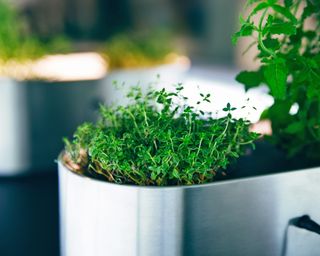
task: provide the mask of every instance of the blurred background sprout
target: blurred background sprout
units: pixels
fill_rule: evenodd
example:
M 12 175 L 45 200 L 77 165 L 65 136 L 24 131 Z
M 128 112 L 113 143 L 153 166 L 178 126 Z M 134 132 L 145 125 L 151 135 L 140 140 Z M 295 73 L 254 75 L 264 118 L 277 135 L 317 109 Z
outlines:
M 117 34 L 109 39 L 106 43 L 103 53 L 108 61 L 111 69 L 125 68 L 148 67 L 160 64 L 169 63 L 173 61 L 177 55 L 173 40 L 172 33 L 161 31 L 154 31 L 151 33 L 133 33 L 135 32 L 121 33 Z
M 31 28 L 23 17 L 19 14 L 17 9 L 7 0 L 0 0 L 0 58 L 1 62 L 13 61 L 18 62 L 22 62 L 30 60 L 34 60 L 48 54 L 59 53 L 63 53 L 69 51 L 71 47 L 69 41 L 65 37 L 61 36 L 54 37 L 45 39 L 41 39 L 31 32 Z

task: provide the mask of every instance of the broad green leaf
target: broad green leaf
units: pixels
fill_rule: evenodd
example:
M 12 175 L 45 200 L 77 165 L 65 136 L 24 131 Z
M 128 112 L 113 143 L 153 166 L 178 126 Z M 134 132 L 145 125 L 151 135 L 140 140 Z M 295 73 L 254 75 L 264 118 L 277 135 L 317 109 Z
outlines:
M 292 6 L 293 2 L 293 0 L 284 0 L 285 6 L 285 7 L 290 8 Z
M 274 39 L 269 37 L 264 40 L 263 41 L 264 45 L 268 48 L 274 50 L 274 51 L 279 49 L 280 47 L 280 41 L 279 43 L 278 39 Z
M 295 25 L 289 22 L 284 22 L 282 23 L 278 23 L 274 24 L 269 28 L 269 32 L 272 34 L 276 34 L 281 35 L 281 34 L 288 35 L 292 35 L 296 34 L 297 30 Z
M 264 67 L 264 77 L 267 84 L 269 86 L 271 95 L 276 99 L 285 99 L 286 95 L 286 86 L 288 71 L 284 61 L 278 59 Z
M 274 51 L 275 51 L 279 50 L 281 46 L 279 41 L 278 39 L 274 39 L 270 37 L 270 35 L 269 34 L 267 38 L 263 40 L 263 42 L 266 48 L 271 49 Z M 269 57 L 270 55 L 264 51 L 260 45 L 258 45 L 258 50 L 259 48 L 260 52 L 258 55 L 259 58 L 261 58 L 261 61 L 263 64 L 265 56 L 266 57 Z
M 289 126 L 285 129 L 285 133 L 286 132 L 290 134 L 294 134 L 299 133 L 303 131 L 305 127 L 305 124 L 302 122 L 296 122 L 289 124 Z
M 276 5 L 272 5 L 273 10 L 281 14 L 292 22 L 295 23 L 297 23 L 297 19 L 290 11 L 290 10 L 282 6 L 278 5 L 274 4 Z
M 303 83 L 307 80 L 309 75 L 308 72 L 307 68 L 305 68 L 300 71 L 295 73 L 295 82 L 298 83 Z
M 268 110 L 268 111 L 263 114 L 265 114 L 265 118 L 271 118 L 273 127 L 277 129 L 285 127 L 291 122 L 293 117 L 289 114 L 292 105 L 289 101 L 283 100 L 278 100 L 276 99 L 274 103 Z
M 236 76 L 236 80 L 240 83 L 244 85 L 245 85 L 245 90 L 248 90 L 255 87 L 259 86 L 263 81 L 263 76 L 261 71 L 260 70 L 258 71 L 250 71 L 252 72 L 246 71 L 241 72 Z
M 275 4 L 278 0 L 268 0 L 267 2 L 271 5 Z
M 313 57 L 313 59 L 317 64 L 317 68 L 320 68 L 320 53 L 317 54 L 317 55 Z
M 319 74 L 314 70 L 310 68 L 308 72 L 308 85 L 307 96 L 309 99 L 314 98 L 320 98 L 320 74 Z

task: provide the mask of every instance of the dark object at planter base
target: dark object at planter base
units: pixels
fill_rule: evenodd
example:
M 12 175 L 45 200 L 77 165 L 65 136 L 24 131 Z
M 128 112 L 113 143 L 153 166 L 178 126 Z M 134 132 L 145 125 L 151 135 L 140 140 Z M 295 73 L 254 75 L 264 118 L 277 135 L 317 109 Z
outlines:
M 280 256 L 316 256 L 320 255 L 320 226 L 307 215 L 301 217 L 295 218 L 289 221 L 285 236 L 282 255 Z

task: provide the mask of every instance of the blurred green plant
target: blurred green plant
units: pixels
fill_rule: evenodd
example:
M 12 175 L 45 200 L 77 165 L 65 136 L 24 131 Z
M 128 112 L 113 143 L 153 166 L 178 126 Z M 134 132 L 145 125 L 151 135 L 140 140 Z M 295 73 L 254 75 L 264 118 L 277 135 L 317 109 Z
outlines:
M 169 92 L 164 89 L 160 90 L 151 90 L 144 95 L 139 87 L 134 87 L 128 95 L 131 100 L 131 104 L 127 106 L 109 107 L 101 107 L 101 119 L 97 124 L 87 123 L 80 126 L 75 133 L 72 141 L 65 139 L 65 149 L 66 153 L 63 158 L 65 164 L 72 170 L 120 184 L 155 185 L 161 186 L 170 185 L 183 185 L 200 184 L 213 181 L 217 173 L 225 169 L 230 163 L 244 153 L 246 146 L 254 146 L 253 142 L 258 138 L 258 134 L 249 131 L 249 122 L 243 119 L 233 119 L 232 112 L 237 109 L 228 104 L 224 109 L 225 117 L 214 119 L 211 114 L 203 112 L 200 107 L 203 102 L 210 102 L 210 94 L 200 94 L 196 108 L 186 103 L 187 98 L 182 95 L 183 86 L 178 85 L 174 92 Z
M 162 31 L 153 31 L 153 33 L 133 33 L 131 32 L 119 34 L 114 36 L 106 42 L 104 53 L 109 63 L 111 69 L 124 68 L 146 67 L 165 63 L 171 61 L 175 57 L 173 54 L 175 50 L 172 37 L 170 33 Z
M 0 58 L 1 62 L 6 62 L 12 60 L 19 62 L 36 59 L 41 57 L 46 54 L 55 53 L 62 53 L 70 50 L 70 42 L 64 37 L 60 36 L 50 40 L 41 40 L 30 32 L 30 28 L 27 26 L 27 22 L 21 17 L 16 9 L 8 0 L 0 0 Z
M 287 151 L 289 156 L 294 156 L 298 154 L 305 155 L 310 158 L 320 159 L 320 40 L 320 0 L 286 0 L 282 1 L 274 0 L 249 0 L 248 5 L 252 12 L 245 18 L 240 17 L 241 29 L 232 37 L 235 44 L 240 37 L 252 36 L 253 41 L 247 48 L 257 46 L 259 53 L 257 57 L 261 64 L 257 71 L 243 71 L 235 79 L 245 85 L 246 90 L 265 84 L 269 87 L 270 94 L 274 99 L 273 105 L 262 114 L 261 119 L 270 119 L 272 123 L 273 134 L 271 140 L 282 148 Z

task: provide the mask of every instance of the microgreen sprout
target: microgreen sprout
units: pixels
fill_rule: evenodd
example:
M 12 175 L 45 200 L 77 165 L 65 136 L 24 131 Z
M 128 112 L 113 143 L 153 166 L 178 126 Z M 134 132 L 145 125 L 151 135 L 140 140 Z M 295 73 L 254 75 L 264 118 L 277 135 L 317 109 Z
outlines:
M 75 133 L 72 141 L 66 140 L 64 163 L 72 170 L 119 184 L 152 185 L 160 186 L 201 184 L 213 181 L 219 171 L 223 171 L 233 161 L 243 154 L 247 146 L 254 146 L 253 142 L 258 138 L 258 134 L 249 131 L 250 122 L 244 119 L 233 119 L 232 112 L 236 109 L 228 103 L 224 110 L 227 114 L 223 117 L 214 119 L 200 109 L 202 103 L 211 101 L 210 94 L 200 94 L 201 101 L 197 105 L 199 109 L 187 104 L 187 99 L 183 94 L 183 87 L 180 83 L 173 91 L 151 89 L 143 94 L 140 87 L 133 87 L 127 96 L 132 100 L 130 105 L 109 107 L 101 106 L 100 112 L 101 118 L 96 124 L 86 123 L 80 126 Z

